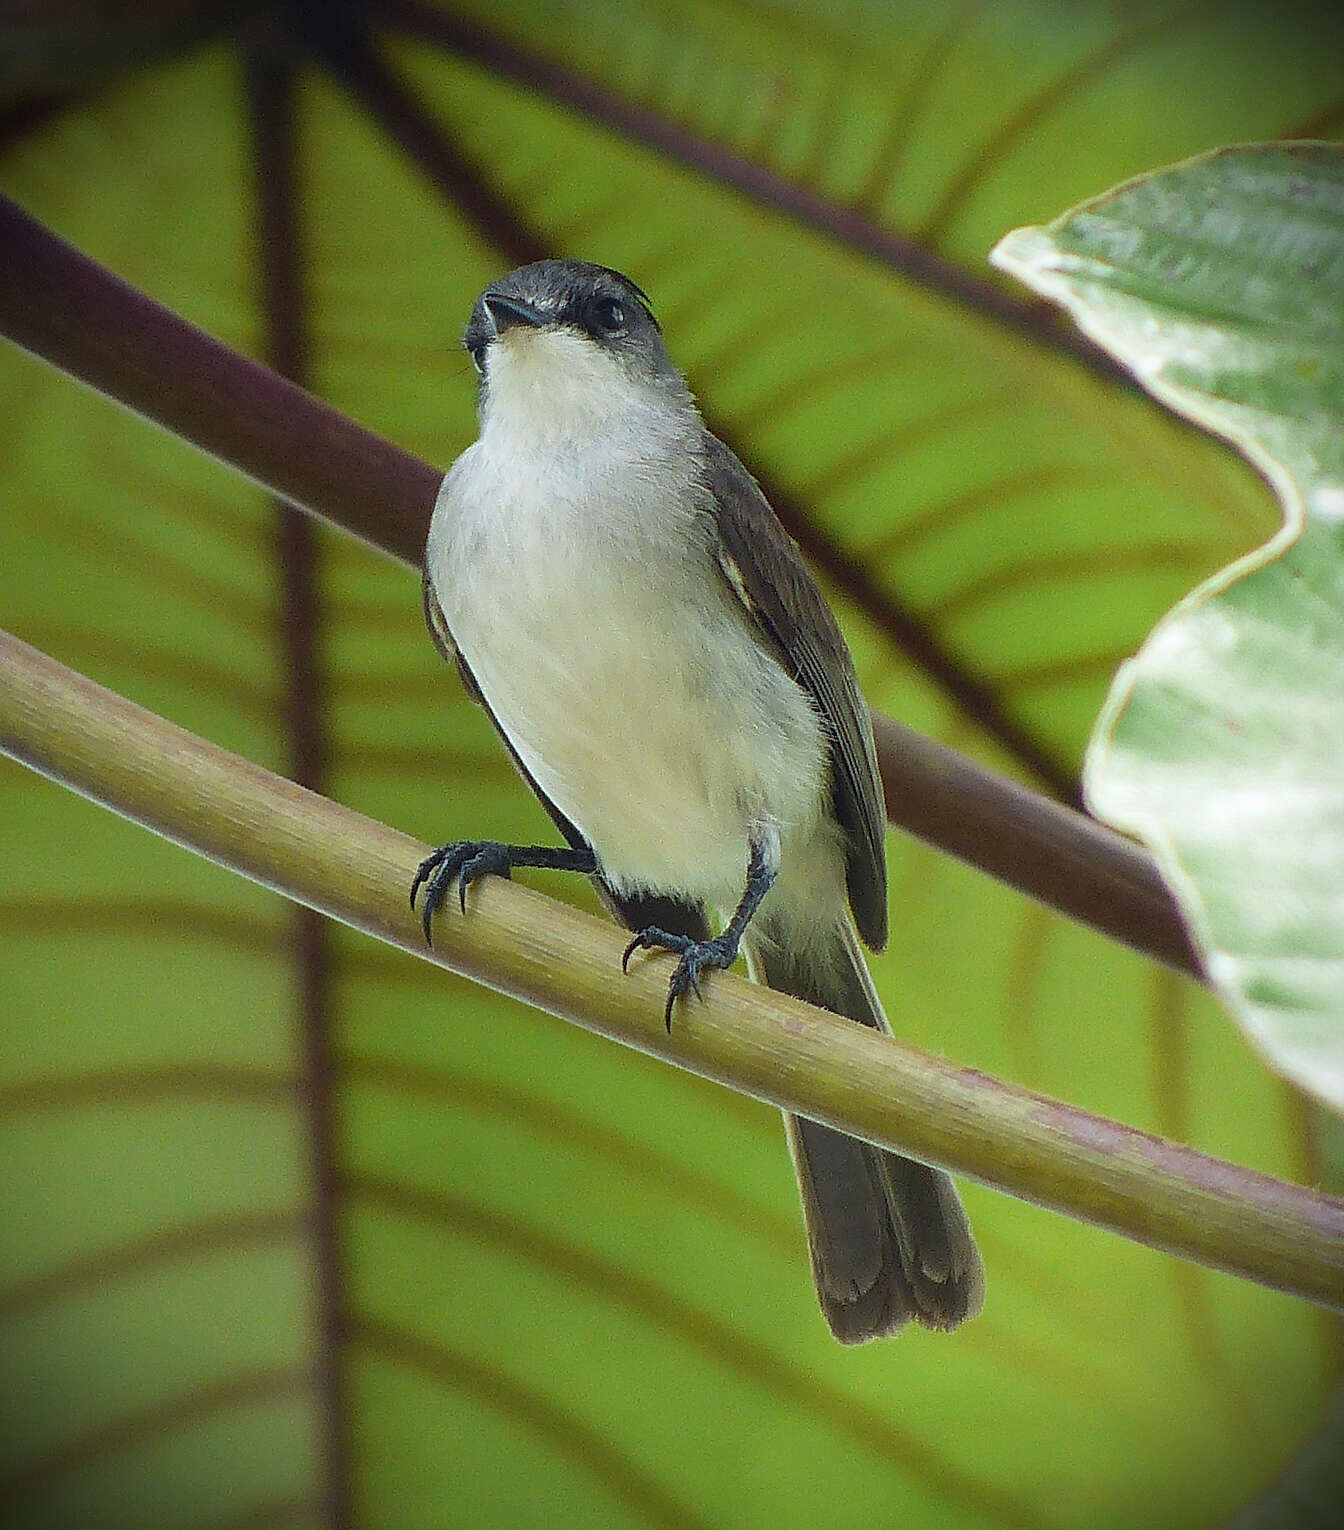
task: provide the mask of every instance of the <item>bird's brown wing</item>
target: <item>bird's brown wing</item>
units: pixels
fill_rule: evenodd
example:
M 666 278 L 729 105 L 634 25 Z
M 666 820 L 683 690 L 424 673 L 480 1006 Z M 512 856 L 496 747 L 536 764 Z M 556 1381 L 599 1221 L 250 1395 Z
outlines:
M 822 718 L 830 741 L 834 810 L 846 837 L 848 895 L 859 932 L 871 948 L 881 949 L 887 938 L 885 843 L 885 809 L 870 719 L 842 633 L 793 541 L 777 518 L 757 483 L 732 451 L 706 431 L 704 473 L 719 531 L 719 560 L 726 579 L 754 621 L 768 635 L 787 670 L 808 691 Z

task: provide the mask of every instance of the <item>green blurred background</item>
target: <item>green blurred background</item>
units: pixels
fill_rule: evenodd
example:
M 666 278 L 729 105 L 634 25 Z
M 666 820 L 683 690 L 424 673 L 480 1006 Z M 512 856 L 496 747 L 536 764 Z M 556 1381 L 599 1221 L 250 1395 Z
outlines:
M 1341 1328 L 1324 1313 L 971 1186 L 965 1194 L 990 1273 L 985 1314 L 961 1332 L 840 1350 L 816 1313 L 777 1114 L 331 927 L 317 934 L 280 900 L 3 761 L 0 770 L 0 1523 L 31 1530 L 294 1526 L 1189 1527 L 1222 1524 L 1269 1486 L 1314 1432 L 1339 1379 Z M 423 7 L 65 6 L 0 17 L 0 190 L 154 297 L 246 352 L 275 354 L 261 298 L 258 184 L 277 170 L 258 145 L 254 58 L 291 68 L 306 383 L 361 422 L 444 467 L 474 435 L 472 372 L 456 341 L 475 294 L 514 260 L 477 192 L 533 243 L 625 269 L 646 288 L 710 421 L 799 514 L 805 548 L 847 570 L 830 588 L 872 704 L 1026 781 L 1070 784 L 1112 670 L 1177 596 L 1277 525 L 1270 492 L 1238 461 L 1081 358 L 984 263 L 995 239 L 1145 169 L 1232 140 L 1341 136 L 1341 31 L 1326 6 L 562 1 L 487 5 Z M 246 483 L 10 348 L 0 352 L 0 623 L 63 661 L 227 747 L 286 773 L 302 758 L 329 795 L 421 837 L 548 838 L 549 826 L 423 631 L 414 576 L 322 528 L 282 544 L 278 511 Z M 1267 1073 L 1202 991 L 897 835 L 890 837 L 893 941 L 874 972 L 901 1034 L 974 1066 L 1304 1184 L 1322 1177 L 1317 1125 L 1299 1097 Z M 459 178 L 451 196 L 389 127 L 388 99 L 413 110 Z M 972 679 L 993 708 L 962 706 L 946 676 Z M 911 657 L 911 629 L 942 667 Z

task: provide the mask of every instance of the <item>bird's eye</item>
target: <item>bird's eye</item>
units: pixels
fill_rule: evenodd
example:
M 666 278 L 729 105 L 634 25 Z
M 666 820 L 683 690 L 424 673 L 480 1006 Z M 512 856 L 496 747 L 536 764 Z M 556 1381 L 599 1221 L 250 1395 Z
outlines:
M 486 344 L 482 342 L 471 345 L 467 347 L 474 367 L 478 374 L 483 376 L 485 369 L 485 360 Z
M 592 309 L 593 318 L 598 326 L 609 333 L 614 333 L 626 328 L 626 311 L 624 305 L 614 298 L 600 298 L 594 302 Z

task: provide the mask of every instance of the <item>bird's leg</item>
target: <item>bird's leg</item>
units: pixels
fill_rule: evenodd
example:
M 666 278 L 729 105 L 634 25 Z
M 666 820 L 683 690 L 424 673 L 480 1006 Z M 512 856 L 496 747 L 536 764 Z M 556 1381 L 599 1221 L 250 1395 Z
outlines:
M 697 940 L 652 926 L 643 930 L 630 941 L 623 955 L 622 968 L 627 971 L 630 957 L 637 949 L 664 949 L 679 953 L 680 959 L 670 980 L 665 1011 L 665 1024 L 670 1034 L 672 1011 L 676 1000 L 690 990 L 703 998 L 698 979 L 705 970 L 726 969 L 736 960 L 744 931 L 777 878 L 780 855 L 778 833 L 772 826 L 752 833 L 745 891 L 730 921 L 719 935 L 707 940 Z
M 425 891 L 421 914 L 426 940 L 432 945 L 432 916 L 442 904 L 454 879 L 458 880 L 461 909 L 465 913 L 466 892 L 469 885 L 483 875 L 492 874 L 509 877 L 514 867 L 533 867 L 593 874 L 596 870 L 596 858 L 590 847 L 562 848 L 542 846 L 516 846 L 494 841 L 462 841 L 449 843 L 437 850 L 420 864 L 411 887 L 410 899 L 413 910 L 422 885 Z

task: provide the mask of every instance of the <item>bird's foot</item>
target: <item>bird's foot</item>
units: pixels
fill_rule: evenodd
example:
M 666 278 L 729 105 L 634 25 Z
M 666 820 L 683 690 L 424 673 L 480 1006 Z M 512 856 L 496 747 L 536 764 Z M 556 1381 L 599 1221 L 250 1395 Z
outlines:
M 460 841 L 447 844 L 421 862 L 411 886 L 410 899 L 413 910 L 422 885 L 426 892 L 421 912 L 427 942 L 432 944 L 431 927 L 433 915 L 441 907 L 454 880 L 458 880 L 460 905 L 465 915 L 467 887 L 481 877 L 490 874 L 509 878 L 513 868 L 524 867 L 569 871 L 591 874 L 596 870 L 596 859 L 591 849 L 582 844 L 568 848 L 512 845 L 494 841 Z
M 740 943 L 740 936 L 727 932 L 711 939 L 702 941 L 651 926 L 637 934 L 626 947 L 622 959 L 622 970 L 627 971 L 630 958 L 638 949 L 667 950 L 679 953 L 680 959 L 669 981 L 665 1017 L 666 1031 L 671 1032 L 673 1008 L 678 998 L 691 991 L 703 1000 L 699 979 L 704 971 L 728 969 L 736 959 Z
M 510 846 L 496 841 L 460 841 L 444 845 L 420 863 L 411 887 L 410 896 L 411 908 L 415 908 L 420 889 L 424 887 L 424 898 L 421 910 L 422 924 L 427 942 L 432 944 L 432 918 L 443 903 L 455 878 L 458 882 L 461 910 L 465 913 L 467 888 L 483 875 L 492 874 L 510 878 L 513 864 Z

